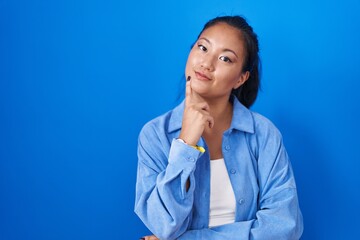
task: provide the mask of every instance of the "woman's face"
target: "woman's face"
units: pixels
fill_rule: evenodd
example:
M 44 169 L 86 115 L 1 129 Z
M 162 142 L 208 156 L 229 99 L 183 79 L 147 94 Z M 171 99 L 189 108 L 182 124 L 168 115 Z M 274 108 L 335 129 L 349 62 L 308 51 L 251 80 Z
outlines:
M 245 58 L 245 47 L 241 31 L 225 23 L 219 23 L 204 30 L 190 52 L 188 58 L 185 71 L 186 77 L 191 76 L 191 84 L 192 90 L 196 92 L 205 99 L 226 98 L 228 99 L 232 90 L 241 86 L 248 78 L 250 72 L 242 72 L 242 69 Z

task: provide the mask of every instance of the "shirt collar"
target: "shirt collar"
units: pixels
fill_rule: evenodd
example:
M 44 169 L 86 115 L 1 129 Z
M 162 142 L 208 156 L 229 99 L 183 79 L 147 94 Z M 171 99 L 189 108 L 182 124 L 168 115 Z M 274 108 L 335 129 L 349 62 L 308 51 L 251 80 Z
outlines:
M 229 130 L 235 129 L 241 131 L 252 133 L 254 133 L 254 122 L 253 117 L 251 111 L 244 106 L 239 101 L 236 97 L 234 97 L 233 104 L 233 116 L 230 128 Z M 181 129 L 182 121 L 182 117 L 184 109 L 184 101 L 182 101 L 182 103 L 178 105 L 178 106 L 174 108 L 170 117 L 168 131 L 169 133 L 177 130 Z

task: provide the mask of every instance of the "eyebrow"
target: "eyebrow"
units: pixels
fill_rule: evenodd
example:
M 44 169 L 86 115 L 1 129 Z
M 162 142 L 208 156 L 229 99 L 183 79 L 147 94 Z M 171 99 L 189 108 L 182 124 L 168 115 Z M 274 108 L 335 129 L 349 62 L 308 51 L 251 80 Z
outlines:
M 230 49 L 226 48 L 222 50 L 225 51 L 233 53 L 238 59 L 238 57 L 236 53 L 234 53 L 236 52 Z M 202 37 L 200 38 L 199 39 L 199 40 L 203 40 L 210 44 L 211 46 L 212 44 L 207 38 L 203 37 Z

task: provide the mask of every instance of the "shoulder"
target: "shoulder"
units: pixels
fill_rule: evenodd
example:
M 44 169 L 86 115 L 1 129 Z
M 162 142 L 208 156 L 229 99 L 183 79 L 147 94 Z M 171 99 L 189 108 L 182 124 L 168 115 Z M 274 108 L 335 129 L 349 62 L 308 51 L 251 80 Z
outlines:
M 171 110 L 147 122 L 143 127 L 140 132 L 140 137 L 145 134 L 156 135 L 160 135 L 164 136 L 181 128 L 183 110 L 184 106 L 183 102 Z
M 235 98 L 234 100 L 233 121 L 231 127 L 240 131 L 244 132 L 253 138 L 265 135 L 274 134 L 279 135 L 280 133 L 273 123 L 269 119 L 262 115 L 247 108 L 243 105 Z
M 171 117 L 173 109 L 169 111 L 161 115 L 156 117 L 153 119 L 145 123 L 140 132 L 139 137 L 140 138 L 149 137 L 150 135 L 153 139 L 153 137 L 162 133 L 166 133 L 168 129 L 168 122 Z
M 265 142 L 273 141 L 278 142 L 278 143 L 282 141 L 282 134 L 272 121 L 266 117 L 256 112 L 251 111 L 254 123 L 254 132 L 253 137 L 255 137 L 256 138 L 258 143 Z
M 253 111 L 251 111 L 253 117 L 255 130 L 262 131 L 274 131 L 280 133 L 280 132 L 273 122 L 268 118 L 261 114 Z

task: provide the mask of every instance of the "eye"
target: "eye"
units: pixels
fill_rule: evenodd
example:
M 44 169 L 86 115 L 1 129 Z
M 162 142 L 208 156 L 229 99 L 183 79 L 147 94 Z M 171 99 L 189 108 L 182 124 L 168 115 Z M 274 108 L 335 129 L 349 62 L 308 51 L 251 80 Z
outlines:
M 200 44 L 198 44 L 198 48 L 203 51 L 206 52 L 207 50 L 208 49 L 204 46 Z
M 224 56 L 220 56 L 222 57 L 219 57 L 219 59 L 225 62 L 232 63 L 232 60 L 228 57 Z

